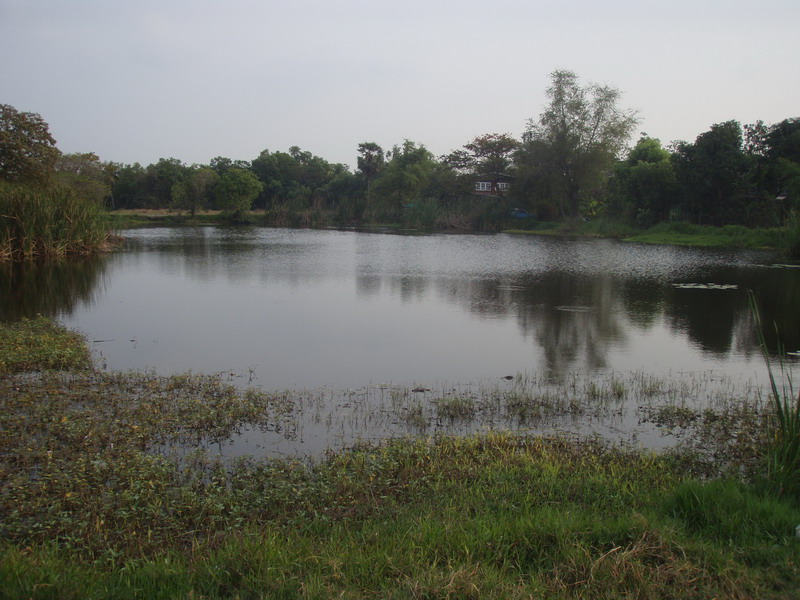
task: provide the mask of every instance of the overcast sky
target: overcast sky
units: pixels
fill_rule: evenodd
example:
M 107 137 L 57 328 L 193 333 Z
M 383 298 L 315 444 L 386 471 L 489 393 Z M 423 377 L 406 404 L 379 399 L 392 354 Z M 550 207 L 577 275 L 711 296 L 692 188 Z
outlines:
M 666 142 L 694 139 L 713 124 L 728 120 L 776 122 L 800 115 L 800 0 L 592 0 L 480 0 L 370 0 L 0 0 L 0 102 L 43 116 L 62 152 L 94 152 L 107 161 L 149 164 L 170 156 L 188 163 L 206 163 L 215 156 L 252 160 L 263 150 L 284 151 L 295 145 L 331 161 L 355 166 L 358 142 L 375 141 L 386 149 L 407 139 L 423 144 L 439 157 L 484 133 L 508 133 L 519 138 L 530 118 L 537 119 L 543 109 L 550 73 L 559 67 L 575 71 L 582 81 L 610 84 L 623 92 L 621 106 L 640 111 L 640 130 Z

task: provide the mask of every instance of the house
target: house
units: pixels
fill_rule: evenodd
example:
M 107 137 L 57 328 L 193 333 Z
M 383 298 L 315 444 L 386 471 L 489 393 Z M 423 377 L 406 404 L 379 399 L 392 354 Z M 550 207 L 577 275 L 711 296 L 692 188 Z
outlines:
M 485 195 L 500 196 L 509 190 L 512 177 L 507 175 L 496 173 L 478 175 L 475 181 L 474 192 L 480 195 Z

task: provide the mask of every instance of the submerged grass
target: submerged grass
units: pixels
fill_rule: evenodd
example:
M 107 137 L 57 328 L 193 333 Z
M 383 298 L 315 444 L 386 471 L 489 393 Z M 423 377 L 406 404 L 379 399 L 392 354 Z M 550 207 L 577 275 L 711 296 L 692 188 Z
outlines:
M 495 432 L 466 436 L 415 436 L 330 453 L 321 461 L 244 458 L 223 460 L 202 449 L 206 440 L 221 440 L 249 422 L 284 428 L 304 401 L 293 395 L 237 390 L 216 377 L 188 374 L 174 377 L 85 371 L 6 374 L 0 381 L 0 598 L 532 598 L 788 598 L 800 586 L 800 543 L 792 536 L 800 518 L 799 506 L 728 477 L 701 482 L 692 475 L 697 462 L 692 452 L 659 454 L 594 439 Z M 557 382 L 571 397 L 546 399 L 543 381 L 517 379 L 501 390 L 446 395 L 426 405 L 421 395 L 388 390 L 386 400 L 424 429 L 434 419 L 463 420 L 482 414 L 589 410 L 577 399 L 587 395 L 614 408 L 621 396 L 644 394 L 651 400 L 671 389 L 668 381 L 639 375 L 627 378 L 616 375 L 591 385 L 575 378 Z M 692 422 L 708 420 L 709 441 L 736 422 L 714 429 L 713 407 Z M 685 417 L 692 408 L 687 402 L 676 415 Z

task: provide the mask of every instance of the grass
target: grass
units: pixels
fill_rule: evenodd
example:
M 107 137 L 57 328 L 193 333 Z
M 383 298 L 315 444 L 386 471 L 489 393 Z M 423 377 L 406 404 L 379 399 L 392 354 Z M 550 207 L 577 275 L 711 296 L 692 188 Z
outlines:
M 800 582 L 800 549 L 792 536 L 799 509 L 732 482 L 685 482 L 679 472 L 658 456 L 597 443 L 495 434 L 480 437 L 403 440 L 337 455 L 316 466 L 239 467 L 194 483 L 197 504 L 177 505 L 173 494 L 161 494 L 160 513 L 182 507 L 199 521 L 149 549 L 105 547 L 94 558 L 64 535 L 39 542 L 7 541 L 0 574 L 4 597 L 63 598 L 119 597 L 452 598 L 608 598 L 612 597 L 677 598 L 739 597 L 782 598 Z M 118 512 L 143 513 L 149 508 L 142 500 L 132 504 L 124 488 Z M 159 532 L 129 525 L 128 538 L 153 538 Z
M 91 358 L 90 353 L 82 336 L 63 327 L 45 317 L 38 318 L 0 325 L 0 375 L 37 370 L 82 370 L 91 367 Z
M 414 436 L 332 453 L 318 461 L 241 458 L 226 461 L 202 449 L 204 440 L 223 440 L 249 422 L 279 429 L 299 406 L 294 395 L 235 389 L 213 376 L 51 371 L 46 351 L 25 364 L 38 372 L 6 373 L 0 380 L 0 598 L 712 598 L 788 598 L 800 583 L 800 547 L 793 530 L 800 521 L 800 505 L 743 481 L 740 464 L 758 464 L 749 458 L 712 473 L 693 448 L 660 454 L 592 439 L 493 432 L 466 436 Z M 508 388 L 450 395 L 424 405 L 422 395 L 387 391 L 400 414 L 408 411 L 423 429 L 433 419 L 470 419 L 481 414 L 590 410 L 575 399 L 581 394 L 614 408 L 621 396 L 646 395 L 652 400 L 671 389 L 670 381 L 640 375 L 588 382 L 570 378 L 560 384 L 576 397 L 558 400 L 536 390 L 545 383 L 514 379 Z M 654 418 L 673 419 L 674 427 L 705 422 L 704 456 L 730 455 L 749 424 L 758 429 L 754 411 L 724 418 L 711 408 L 693 411 L 687 402 L 680 410 L 660 411 Z
M 783 385 L 779 385 L 771 365 L 771 360 L 764 336 L 760 315 L 754 293 L 749 290 L 749 298 L 759 342 L 768 370 L 770 385 L 770 395 L 773 409 L 772 438 L 768 446 L 768 478 L 777 486 L 781 493 L 787 494 L 800 502 L 800 393 L 795 397 L 791 376 L 785 368 L 785 352 L 779 347 L 779 356 Z
M 44 257 L 61 257 L 69 255 L 97 253 L 109 247 L 109 231 L 104 218 L 104 210 L 94 202 L 79 196 L 72 188 L 58 186 L 42 189 L 4 182 L 0 182 L 0 258 L 17 260 Z
M 784 248 L 786 244 L 785 240 L 786 230 L 779 228 L 768 229 L 758 228 L 750 228 L 739 225 L 728 225 L 720 227 L 693 225 L 685 222 L 663 223 L 652 227 L 643 232 L 630 235 L 626 237 L 626 241 L 657 244 L 665 244 L 704 247 L 730 247 L 759 249 L 764 248 L 771 248 L 775 249 Z
M 645 230 L 612 221 L 601 219 L 586 221 L 572 221 L 565 223 L 537 224 L 526 230 L 508 230 L 506 233 L 542 235 L 571 235 L 589 237 L 607 237 L 642 243 L 700 247 L 727 247 L 761 249 L 782 249 L 791 257 L 797 257 L 800 246 L 797 224 L 800 220 L 796 218 L 784 228 L 750 228 L 739 225 L 728 225 L 720 227 L 695 225 L 687 222 L 661 223 Z
M 140 227 L 189 225 L 226 224 L 225 219 L 218 210 L 199 212 L 192 217 L 188 211 L 172 209 L 121 209 L 107 212 L 105 217 L 109 227 L 115 230 Z

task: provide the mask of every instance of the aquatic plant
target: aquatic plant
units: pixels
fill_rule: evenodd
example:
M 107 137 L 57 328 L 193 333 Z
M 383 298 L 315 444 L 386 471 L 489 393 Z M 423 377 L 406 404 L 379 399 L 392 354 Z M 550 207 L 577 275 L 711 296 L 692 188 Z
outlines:
M 91 355 L 82 336 L 45 317 L 39 317 L 35 319 L 26 319 L 13 323 L 0 323 L 0 376 L 11 373 L 38 370 L 82 370 L 91 366 Z
M 760 346 L 768 371 L 774 421 L 773 436 L 767 452 L 768 468 L 768 479 L 778 487 L 781 492 L 800 500 L 800 393 L 795 396 L 791 375 L 786 366 L 785 353 L 779 342 L 778 353 L 782 383 L 778 384 L 764 335 L 764 331 L 754 293 L 749 290 L 749 299 Z
M 706 487 L 685 479 L 730 450 L 731 429 L 744 439 L 742 423 L 754 417 L 753 403 L 714 396 L 718 381 L 702 376 L 681 384 L 642 375 L 599 377 L 590 384 L 582 377 L 525 374 L 476 387 L 432 389 L 377 386 L 338 395 L 330 391 L 266 393 L 255 388 L 238 389 L 217 376 L 187 374 L 165 377 L 144 373 L 83 371 L 4 374 L 0 381 L 0 598 L 200 597 L 521 598 L 673 597 L 678 589 L 682 598 L 733 597 L 785 598 L 800 579 L 800 548 L 791 537 L 800 509 L 774 498 L 760 498 L 738 484 Z M 707 454 L 685 452 L 662 455 L 596 438 L 504 432 L 464 435 L 427 435 L 444 421 L 492 423 L 527 410 L 534 421 L 600 415 L 621 410 L 623 398 L 643 398 L 660 416 L 686 420 L 687 428 L 702 422 L 708 437 L 697 443 Z M 339 429 L 334 413 L 359 425 L 402 421 L 405 437 L 332 450 L 316 460 L 288 460 L 253 456 L 223 457 L 216 450 L 247 426 L 289 435 L 303 417 Z M 415 423 L 424 435 L 408 436 Z
M 754 293 L 749 289 L 748 294 L 760 348 L 768 370 L 773 413 L 773 431 L 767 454 L 768 479 L 777 486 L 781 493 L 788 494 L 800 501 L 800 393 L 795 397 L 791 374 L 786 367 L 786 354 L 782 346 L 778 341 L 778 353 L 782 383 L 778 384 L 776 375 L 772 368 L 772 362 L 764 335 L 764 330 Z
M 36 257 L 54 257 L 75 254 L 88 254 L 97 252 L 107 245 L 109 238 L 109 231 L 105 221 L 105 212 L 95 201 L 82 197 L 74 189 L 64 186 L 54 186 L 46 188 L 37 188 L 0 181 L 0 258 L 15 260 Z

